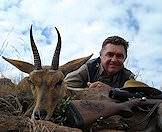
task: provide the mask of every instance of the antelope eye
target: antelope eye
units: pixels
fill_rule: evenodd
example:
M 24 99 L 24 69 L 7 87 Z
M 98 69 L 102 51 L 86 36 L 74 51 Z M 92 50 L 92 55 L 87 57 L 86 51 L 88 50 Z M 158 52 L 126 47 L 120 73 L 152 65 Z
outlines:
M 34 83 L 30 80 L 32 79 L 28 79 L 29 84 L 34 85 Z
M 58 81 L 55 85 L 56 86 L 58 86 L 62 84 L 63 80 Z

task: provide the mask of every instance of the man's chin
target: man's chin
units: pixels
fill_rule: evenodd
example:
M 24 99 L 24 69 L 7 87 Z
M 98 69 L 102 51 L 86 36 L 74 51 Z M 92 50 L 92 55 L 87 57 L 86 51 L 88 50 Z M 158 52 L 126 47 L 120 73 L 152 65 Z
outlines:
M 119 70 L 114 69 L 110 69 L 109 68 L 108 73 L 112 75 L 112 74 L 116 74 Z

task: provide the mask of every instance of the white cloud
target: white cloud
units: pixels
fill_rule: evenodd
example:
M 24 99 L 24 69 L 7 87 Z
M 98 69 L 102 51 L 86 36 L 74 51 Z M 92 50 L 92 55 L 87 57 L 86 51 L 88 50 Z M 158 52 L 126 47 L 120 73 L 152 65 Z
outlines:
M 96 1 L 89 0 L 85 1 L 81 0 L 33 0 L 16 0 L 12 1 L 0 0 L 0 27 L 1 25 L 0 34 L 0 47 L 6 39 L 7 46 L 2 54 L 5 56 L 11 57 L 27 61 L 32 63 L 32 56 L 29 39 L 29 29 L 31 24 L 33 24 L 33 34 L 42 58 L 43 64 L 50 65 L 57 39 L 57 36 L 54 27 L 58 27 L 62 37 L 61 65 L 62 64 L 74 58 L 88 55 L 93 52 L 95 57 L 97 57 L 102 43 L 104 39 L 111 35 L 118 35 L 124 38 L 130 42 L 129 57 L 127 66 L 136 73 L 140 71 L 141 76 L 138 79 L 151 84 L 154 82 L 156 87 L 161 87 L 162 75 L 158 72 L 162 70 L 159 62 L 161 57 L 162 41 L 161 37 L 162 31 L 161 23 L 162 19 L 161 13 L 162 11 L 161 0 L 153 1 L 149 0 L 145 1 L 138 0 L 134 1 L 112 0 L 94 0 Z M 46 28 L 52 29 L 50 33 L 51 44 L 46 44 L 47 38 L 41 32 Z M 8 67 L 12 67 L 1 59 L 0 58 L 0 63 Z M 11 76 L 15 76 L 15 71 Z M 5 73 L 7 77 L 10 72 L 9 73 Z

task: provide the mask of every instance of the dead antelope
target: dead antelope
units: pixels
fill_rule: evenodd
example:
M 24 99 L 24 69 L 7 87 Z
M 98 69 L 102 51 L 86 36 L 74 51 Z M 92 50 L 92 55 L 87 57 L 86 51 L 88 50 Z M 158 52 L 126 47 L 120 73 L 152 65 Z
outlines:
M 59 67 L 59 59 L 61 47 L 61 37 L 59 32 L 57 28 L 55 28 L 57 32 L 58 38 L 57 46 L 56 47 L 52 61 L 52 62 L 51 66 L 42 66 L 40 56 L 33 38 L 32 31 L 32 27 L 31 25 L 30 34 L 30 41 L 34 59 L 34 65 L 23 61 L 16 60 L 10 59 L 3 57 L 3 59 L 4 59 L 22 71 L 29 74 L 29 79 L 28 79 L 34 97 L 35 105 L 32 116 L 34 119 L 38 119 L 46 120 L 50 119 L 55 108 L 60 99 L 61 98 L 65 95 L 66 91 L 66 85 L 63 80 L 66 74 L 78 68 L 82 65 L 88 60 L 89 60 L 92 55 L 91 55 L 87 57 L 77 59 L 69 62 Z

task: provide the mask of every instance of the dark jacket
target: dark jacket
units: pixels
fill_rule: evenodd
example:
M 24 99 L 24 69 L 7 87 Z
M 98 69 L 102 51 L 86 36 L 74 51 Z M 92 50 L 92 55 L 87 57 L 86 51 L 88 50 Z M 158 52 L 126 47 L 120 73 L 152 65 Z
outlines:
M 103 71 L 103 73 L 102 74 L 98 73 L 100 72 L 100 63 L 101 61 L 99 57 L 98 58 L 91 60 L 87 63 L 90 79 L 91 84 L 93 82 L 100 81 L 109 85 L 113 87 L 117 87 L 119 88 L 123 86 L 126 81 L 130 79 L 134 79 L 134 74 L 129 70 L 123 67 L 123 69 L 114 75 L 113 76 L 107 75 L 108 74 Z
M 87 87 L 87 82 L 91 82 L 92 83 L 96 81 L 100 81 L 109 85 L 112 87 L 119 87 L 117 88 L 123 87 L 124 83 L 128 80 L 134 78 L 134 74 L 129 70 L 123 67 L 123 69 L 114 75 L 109 75 L 105 72 L 103 71 L 102 73 L 100 72 L 102 68 L 101 68 L 102 66 L 100 64 L 100 59 L 99 57 L 95 59 L 93 59 L 89 61 L 78 69 L 78 70 L 72 72 L 67 75 L 65 79 L 66 82 L 68 87 L 75 88 L 83 88 Z

